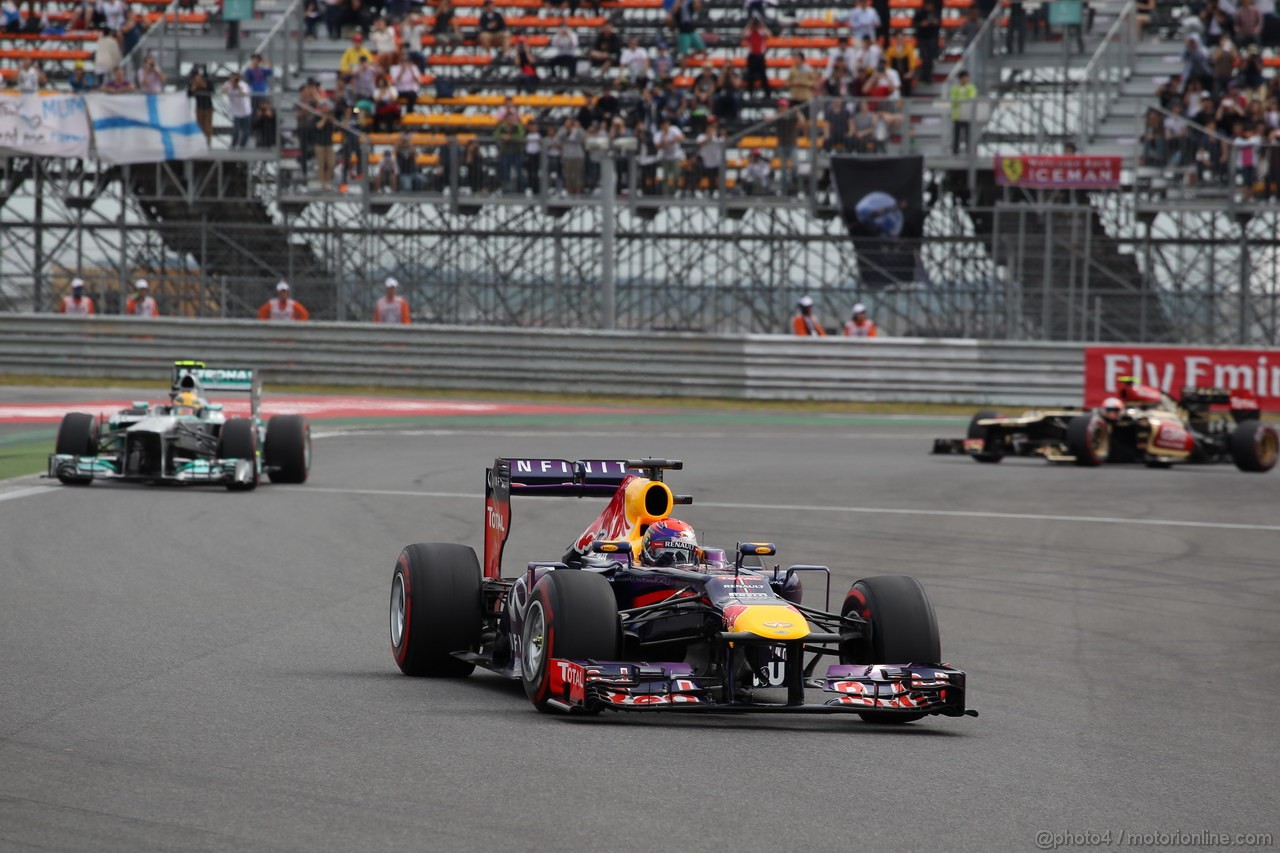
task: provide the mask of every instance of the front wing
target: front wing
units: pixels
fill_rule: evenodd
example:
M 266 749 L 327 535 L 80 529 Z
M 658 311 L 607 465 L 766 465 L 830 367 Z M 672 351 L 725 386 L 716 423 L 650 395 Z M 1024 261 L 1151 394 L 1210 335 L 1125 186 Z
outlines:
M 81 456 L 66 454 L 51 454 L 48 460 L 48 477 L 63 480 L 70 479 L 83 481 L 100 479 L 139 482 L 161 482 L 223 484 L 235 482 L 251 482 L 257 462 L 251 459 L 197 459 L 185 461 L 170 474 L 135 475 L 123 472 L 111 457 Z
M 695 676 L 689 664 L 582 661 L 554 659 L 550 663 L 550 704 L 566 712 L 608 709 L 633 711 L 654 710 L 681 712 L 828 714 L 869 712 L 910 715 L 977 716 L 978 711 L 965 708 L 965 673 L 945 665 L 831 665 L 823 678 L 808 679 L 804 686 L 834 695 L 822 704 L 759 702 L 748 697 L 727 702 L 716 698 L 720 682 Z

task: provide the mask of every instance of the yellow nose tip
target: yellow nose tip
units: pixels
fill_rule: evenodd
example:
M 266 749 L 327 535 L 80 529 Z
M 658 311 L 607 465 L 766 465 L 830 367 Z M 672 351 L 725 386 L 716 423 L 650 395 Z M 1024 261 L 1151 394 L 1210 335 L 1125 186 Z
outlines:
M 762 605 L 749 606 L 735 617 L 729 629 L 735 632 L 749 632 L 766 639 L 783 641 L 803 638 L 811 632 L 806 620 L 798 611 L 786 605 Z

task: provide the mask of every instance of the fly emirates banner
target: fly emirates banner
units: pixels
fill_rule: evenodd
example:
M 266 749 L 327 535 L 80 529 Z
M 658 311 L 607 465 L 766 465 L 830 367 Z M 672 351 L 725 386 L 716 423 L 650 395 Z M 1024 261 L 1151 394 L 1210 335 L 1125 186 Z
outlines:
M 1263 410 L 1280 411 L 1280 349 L 1233 349 L 1127 346 L 1090 346 L 1085 348 L 1084 365 L 1084 406 L 1098 407 L 1106 397 L 1118 394 L 1118 377 L 1131 376 L 1140 383 L 1156 387 L 1177 399 L 1184 388 L 1196 386 L 1251 390 L 1255 393 Z

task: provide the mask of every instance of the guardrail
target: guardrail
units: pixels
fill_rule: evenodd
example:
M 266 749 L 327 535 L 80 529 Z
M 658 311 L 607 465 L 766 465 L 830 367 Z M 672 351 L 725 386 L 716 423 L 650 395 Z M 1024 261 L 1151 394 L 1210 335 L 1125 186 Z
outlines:
M 1082 148 L 1090 143 L 1120 94 L 1123 85 L 1132 72 L 1138 38 L 1137 10 L 1135 2 L 1128 2 L 1122 9 L 1085 69 L 1079 92 L 1079 144 Z
M 1082 392 L 1082 345 L 936 339 L 803 339 L 782 335 L 714 336 L 674 333 L 639 333 L 442 326 L 383 327 L 348 323 L 271 324 L 251 321 L 0 315 L 0 373 L 71 377 L 151 380 L 176 358 L 200 358 L 210 363 L 259 364 L 269 382 L 412 388 L 565 393 L 601 393 L 765 400 L 886 401 L 1023 405 L 1078 403 Z M 663 377 L 656 386 L 646 378 Z

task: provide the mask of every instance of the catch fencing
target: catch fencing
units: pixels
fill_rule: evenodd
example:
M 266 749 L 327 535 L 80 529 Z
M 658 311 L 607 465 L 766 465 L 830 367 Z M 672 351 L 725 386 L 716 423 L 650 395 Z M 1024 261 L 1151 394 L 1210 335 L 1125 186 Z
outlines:
M 946 339 L 808 339 L 779 335 L 712 336 L 686 333 L 651 333 L 417 325 L 401 327 L 319 322 L 282 325 L 254 321 L 80 317 L 0 314 L 0 373 L 65 377 L 155 380 L 174 359 L 197 358 L 209 363 L 257 366 L 269 383 L 653 397 L 654 404 L 675 396 L 751 400 L 881 401 L 1031 405 L 1079 403 L 1082 393 L 1083 345 Z

